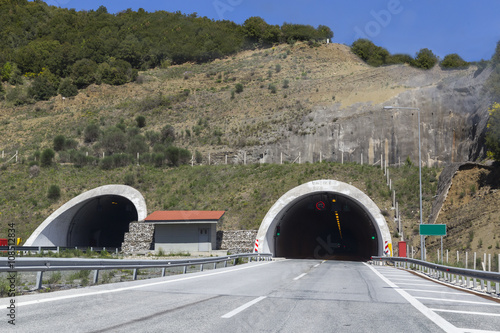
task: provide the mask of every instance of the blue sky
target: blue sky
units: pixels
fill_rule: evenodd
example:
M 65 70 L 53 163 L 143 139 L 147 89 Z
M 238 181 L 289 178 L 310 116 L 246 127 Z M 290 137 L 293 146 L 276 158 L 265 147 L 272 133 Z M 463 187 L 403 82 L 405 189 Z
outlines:
M 500 38 L 500 0 L 348 0 L 232 0 L 123 0 L 119 1 L 89 0 L 45 0 L 48 4 L 80 10 L 96 9 L 103 4 L 111 14 L 130 8 L 136 10 L 141 7 L 150 12 L 158 10 L 179 11 L 188 14 L 195 12 L 200 16 L 205 16 L 216 20 L 225 19 L 241 24 L 250 16 L 260 16 L 270 24 L 296 23 L 309 24 L 316 27 L 320 24 L 329 26 L 334 32 L 333 42 L 349 45 L 359 37 L 368 37 L 377 45 L 385 47 L 392 53 L 406 53 L 412 56 L 422 48 L 428 48 L 441 58 L 450 53 L 457 53 L 468 61 L 477 61 L 483 59 L 490 59 Z

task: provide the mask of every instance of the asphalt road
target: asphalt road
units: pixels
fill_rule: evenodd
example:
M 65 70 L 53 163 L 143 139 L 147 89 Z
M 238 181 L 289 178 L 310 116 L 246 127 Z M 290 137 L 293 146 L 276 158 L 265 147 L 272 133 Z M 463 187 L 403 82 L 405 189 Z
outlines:
M 441 332 L 483 332 L 500 331 L 500 303 L 438 284 L 397 269 L 379 266 L 370 266 L 360 262 L 305 260 L 285 260 L 281 261 L 253 263 L 227 268 L 147 280 L 128 282 L 34 295 L 16 297 L 16 327 L 7 323 L 7 299 L 1 299 L 0 331 L 33 332 L 206 332 Z

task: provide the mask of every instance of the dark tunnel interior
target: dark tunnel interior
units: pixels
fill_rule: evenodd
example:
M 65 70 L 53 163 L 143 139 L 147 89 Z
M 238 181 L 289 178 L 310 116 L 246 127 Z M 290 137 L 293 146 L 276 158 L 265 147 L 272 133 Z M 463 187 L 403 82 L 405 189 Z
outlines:
M 137 221 L 138 215 L 136 208 L 129 200 L 123 197 L 114 195 L 105 195 L 86 201 L 74 216 L 68 229 L 67 242 L 67 246 L 96 247 L 120 247 L 124 239 L 124 234 L 128 231 L 130 222 Z
M 370 218 L 360 205 L 348 197 L 333 193 L 310 194 L 290 205 L 275 226 L 274 235 L 274 252 L 277 257 L 313 259 L 362 260 L 368 260 L 373 255 L 377 255 L 378 243 L 377 233 Z

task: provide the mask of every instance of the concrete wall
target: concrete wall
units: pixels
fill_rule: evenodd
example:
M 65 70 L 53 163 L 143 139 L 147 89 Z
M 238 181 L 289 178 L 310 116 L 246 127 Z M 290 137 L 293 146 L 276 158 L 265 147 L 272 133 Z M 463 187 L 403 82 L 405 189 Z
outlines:
M 165 252 L 189 252 L 208 251 L 215 250 L 216 246 L 216 224 L 205 223 L 201 224 L 155 224 L 154 243 L 155 252 L 161 249 Z M 208 242 L 199 243 L 199 228 L 209 228 L 208 238 Z

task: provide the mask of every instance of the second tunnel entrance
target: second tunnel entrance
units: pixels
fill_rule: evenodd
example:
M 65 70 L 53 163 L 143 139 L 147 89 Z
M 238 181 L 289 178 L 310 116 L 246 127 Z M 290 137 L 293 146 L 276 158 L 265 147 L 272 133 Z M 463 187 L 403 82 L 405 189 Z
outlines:
M 366 260 L 377 254 L 378 240 L 377 232 L 368 214 L 355 202 L 347 197 L 334 193 L 329 192 L 306 195 L 288 206 L 286 211 L 275 225 L 274 237 L 275 253 L 277 257 L 298 258 L 361 260 Z

